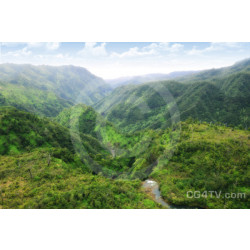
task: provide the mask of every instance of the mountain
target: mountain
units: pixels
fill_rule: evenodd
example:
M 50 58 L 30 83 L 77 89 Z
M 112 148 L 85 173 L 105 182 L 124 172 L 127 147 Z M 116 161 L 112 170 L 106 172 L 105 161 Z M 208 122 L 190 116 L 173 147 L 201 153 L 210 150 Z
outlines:
M 70 132 L 70 130 L 54 122 L 47 118 L 42 118 L 30 113 L 18 110 L 12 107 L 0 107 L 0 118 L 1 122 L 0 129 L 1 136 L 0 145 L 0 155 L 15 154 L 26 152 L 36 148 L 57 148 L 63 151 L 66 150 L 71 156 L 73 158 L 72 152 L 73 154 L 82 146 L 85 148 L 87 153 L 93 155 L 100 153 L 105 157 L 108 153 L 104 150 L 97 140 L 89 135 L 80 133 L 80 137 L 75 134 Z
M 208 80 L 212 81 L 221 77 L 224 77 L 232 74 L 250 70 L 250 59 L 246 59 L 241 61 L 240 61 L 231 66 L 217 69 L 202 70 L 196 71 L 180 71 L 172 72 L 168 74 L 161 74 L 159 73 L 143 75 L 124 77 L 113 79 L 106 79 L 106 82 L 110 84 L 114 88 L 125 85 L 134 84 L 138 84 L 150 82 L 170 80 L 174 80 L 184 82 L 190 82 Z
M 181 131 L 180 136 L 176 144 L 171 157 L 168 150 L 158 158 L 158 163 L 149 176 L 158 182 L 160 186 L 162 196 L 167 202 L 176 206 L 184 207 L 213 208 L 249 208 L 250 201 L 249 176 L 249 162 L 250 158 L 249 151 L 250 147 L 249 138 L 249 131 L 229 128 L 225 126 L 218 126 L 211 124 L 191 121 L 181 122 Z M 230 194 L 226 199 L 225 193 Z
M 154 81 L 166 80 L 170 80 L 175 78 L 180 77 L 191 75 L 196 73 L 198 71 L 175 71 L 177 72 L 172 72 L 168 74 L 150 74 L 138 76 L 124 77 L 119 78 L 115 79 L 106 80 L 106 82 L 110 84 L 112 87 L 116 87 L 131 84 L 137 84 L 149 82 Z
M 179 77 L 176 80 L 184 82 L 188 82 L 203 81 L 203 80 L 210 81 L 216 81 L 222 78 L 235 74 L 243 72 L 250 72 L 250 58 L 247 58 L 247 59 L 237 62 L 234 65 L 217 69 L 214 69 L 204 70 L 189 76 Z
M 133 209 L 158 208 L 162 208 L 150 196 L 143 192 L 140 181 L 138 180 L 131 181 L 125 180 L 113 180 L 102 176 L 89 173 L 83 165 L 65 161 L 53 155 L 50 158 L 50 164 L 48 168 L 48 159 L 49 151 L 45 149 L 37 149 L 31 152 L 26 152 L 18 155 L 5 155 L 0 157 L 0 175 L 1 185 L 0 208 L 7 209 L 75 209 Z
M 234 126 L 249 127 L 250 103 L 250 59 L 226 69 L 217 70 L 219 77 L 211 77 L 211 71 L 204 73 L 205 75 L 200 74 L 192 78 L 198 79 L 184 82 L 170 81 L 161 81 L 135 85 L 129 85 L 116 88 L 111 94 L 96 104 L 95 109 L 110 121 L 115 124 L 124 131 L 131 132 L 147 128 L 166 128 L 176 121 L 183 121 L 190 117 L 203 121 L 210 122 L 218 122 Z
M 56 116 L 62 109 L 70 106 L 74 103 L 84 103 L 90 105 L 101 99 L 109 93 L 111 89 L 109 85 L 100 78 L 95 76 L 85 69 L 81 67 L 71 66 L 60 66 L 56 67 L 43 65 L 39 66 L 29 65 L 5 64 L 0 64 L 0 105 L 3 106 L 11 105 L 24 110 L 34 112 L 41 115 L 50 116 Z
M 163 208 L 142 186 L 143 181 L 149 178 L 158 181 L 162 197 L 170 204 L 176 207 L 193 208 L 249 208 L 249 122 L 250 78 L 249 61 L 244 61 L 233 66 L 229 69 L 220 69 L 216 74 L 205 72 L 203 76 L 187 76 L 186 80 L 175 81 L 171 80 L 121 86 L 116 88 L 108 95 L 101 99 L 90 99 L 95 103 L 92 107 L 82 103 L 76 103 L 79 89 L 84 84 L 79 82 L 83 75 L 71 85 L 69 81 L 71 74 L 77 67 L 65 70 L 69 78 L 61 67 L 52 67 L 41 77 L 41 66 L 31 66 L 25 74 L 18 68 L 12 71 L 5 65 L 0 83 L 0 190 L 0 208 Z M 187 193 L 200 192 L 200 198 L 187 197 Z M 226 193 L 244 195 L 244 197 L 235 197 L 223 198 Z M 93 98 L 91 94 L 100 91 L 98 87 L 92 92 L 83 92 L 89 98 Z M 220 199 L 206 193 L 212 191 L 222 195 Z M 15 71 L 17 75 L 14 81 L 10 77 Z M 58 74 L 63 76 L 60 82 Z M 53 70 L 60 72 L 54 75 Z M 11 73 L 7 74 L 7 68 Z M 47 73 L 51 70 L 51 76 Z
M 32 114 L 14 109 L 15 108 L 0 108 L 0 130 L 1 134 L 0 149 L 0 169 L 1 191 L 0 208 L 162 208 L 153 199 L 142 190 L 141 181 L 151 177 L 159 182 L 163 198 L 173 205 L 183 207 L 216 208 L 247 208 L 249 200 L 249 178 L 248 171 L 249 153 L 248 131 L 192 121 L 181 122 L 176 126 L 163 130 L 146 130 L 128 135 L 120 133 L 114 134 L 108 133 L 111 145 L 116 152 L 113 156 L 103 148 L 101 140 L 80 132 L 89 126 L 80 122 L 78 137 L 74 127 L 69 129 L 45 118 L 40 118 Z M 225 193 L 245 193 L 246 197 L 242 199 L 221 199 L 211 198 L 191 199 L 186 196 L 189 190 L 202 192 L 208 190 Z M 85 106 L 78 106 L 72 110 L 73 115 L 81 109 L 83 114 L 91 115 L 92 111 Z M 63 122 L 67 122 L 67 111 L 59 115 Z M 96 125 L 94 131 L 98 130 L 100 124 Z M 85 151 L 78 150 L 84 145 Z M 111 125 L 103 125 L 108 130 Z M 117 174 L 109 176 L 109 172 Z M 92 161 L 87 160 L 90 156 Z
M 0 142 L 0 165 L 1 195 L 0 208 L 160 208 L 160 206 L 152 200 L 152 198 L 142 191 L 140 181 L 114 180 L 95 175 L 94 167 L 98 168 L 98 164 L 106 164 L 112 167 L 110 154 L 104 150 L 97 140 L 89 135 L 80 133 L 80 137 L 68 129 L 46 118 L 40 118 L 33 114 L 21 111 L 11 107 L 0 108 L 0 131 L 1 135 Z M 78 150 L 83 146 L 85 150 Z M 92 162 L 87 159 L 92 157 Z
M 134 134 L 127 134 L 120 131 L 111 123 L 107 121 L 92 108 L 82 104 L 78 104 L 70 108 L 65 109 L 54 119 L 59 123 L 65 126 L 74 133 L 85 133 L 89 134 L 98 140 L 98 141 L 103 148 L 110 152 L 112 159 L 110 160 L 103 157 L 99 158 L 101 167 L 99 170 L 104 176 L 112 178 L 133 179 L 139 178 L 142 179 L 146 178 L 154 165 L 154 158 L 150 157 L 151 151 L 156 144 L 151 142 L 156 139 L 157 135 L 151 131 L 146 131 Z M 139 167 L 138 164 L 143 158 L 147 158 L 149 160 L 144 160 L 144 165 Z M 144 142 L 143 147 L 140 143 Z
M 91 107 L 84 104 L 78 104 L 69 108 L 65 108 L 55 119 L 56 121 L 65 127 L 66 127 L 74 131 L 79 132 L 90 135 L 96 137 L 95 130 L 97 115 L 98 115 L 95 110 Z
M 72 106 L 73 104 L 71 101 L 61 98 L 53 92 L 32 88 L 27 87 L 20 85 L 3 82 L 0 81 L 0 106 L 12 106 L 17 108 L 17 109 L 26 111 L 37 114 L 41 116 L 51 117 L 55 116 L 59 113 L 65 108 Z

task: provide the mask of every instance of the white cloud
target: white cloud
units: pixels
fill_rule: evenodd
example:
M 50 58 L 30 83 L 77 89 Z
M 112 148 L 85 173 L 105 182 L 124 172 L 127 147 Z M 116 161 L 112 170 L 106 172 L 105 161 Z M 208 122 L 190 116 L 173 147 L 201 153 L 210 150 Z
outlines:
M 14 48 L 14 47 L 22 45 L 26 45 L 28 43 L 16 42 L 1 42 L 1 46 L 10 48 Z
M 26 56 L 28 56 L 32 54 L 33 53 L 29 50 L 28 49 L 26 46 L 25 48 L 18 50 L 14 51 L 10 51 L 4 54 L 2 54 L 2 56 L 11 57 L 18 57 L 23 56 L 21 57 Z
M 102 43 L 99 45 L 96 43 L 92 43 L 88 42 L 90 43 L 85 43 L 85 45 L 83 49 L 78 52 L 79 55 L 84 56 L 95 56 L 93 57 L 102 56 L 106 56 L 107 54 L 106 47 L 106 43 Z
M 48 50 L 56 50 L 60 47 L 60 43 L 58 42 L 48 42 L 50 43 L 46 43 L 46 46 Z
M 163 53 L 175 53 L 179 51 L 185 46 L 181 45 L 183 44 L 175 43 L 171 45 L 170 43 L 163 42 L 161 43 L 152 43 L 149 45 L 145 46 L 141 48 L 135 47 L 129 49 L 129 50 L 122 53 L 118 53 L 114 52 L 110 55 L 113 57 L 123 58 L 126 57 L 136 57 L 152 55 L 160 55 Z
M 132 47 L 134 48 L 130 48 L 129 50 L 122 53 L 118 53 L 114 52 L 111 54 L 111 57 L 125 58 L 126 57 L 133 57 L 142 56 L 151 55 L 155 54 L 155 53 L 154 49 L 141 49 L 141 50 L 137 47 Z
M 60 59 L 64 58 L 64 55 L 62 53 L 55 55 L 56 58 L 60 58 Z
M 23 46 L 28 49 L 31 50 L 39 48 L 43 48 L 49 50 L 55 50 L 59 48 L 60 47 L 60 43 L 58 42 L 47 42 L 49 43 L 41 42 L 28 42 L 30 43 L 18 42 L 3 42 L 2 41 L 1 46 L 10 48 L 14 48 L 18 46 Z
M 180 50 L 184 47 L 184 45 L 176 43 L 174 44 L 170 47 L 170 51 L 172 52 L 176 52 Z
M 27 43 L 27 48 L 32 49 L 43 48 L 49 50 L 56 50 L 60 47 L 60 43 L 58 42 L 46 42 L 48 43 L 40 42 L 35 42 L 33 43 Z
M 40 42 L 30 42 L 32 43 L 27 43 L 27 48 L 37 48 L 45 46 L 44 45 L 44 43 Z
M 212 42 L 209 46 L 203 49 L 197 49 L 195 45 L 191 50 L 186 52 L 188 56 L 189 55 L 198 55 L 207 54 L 211 52 L 220 51 L 222 51 L 228 49 L 237 49 L 241 48 L 241 43 L 227 42 L 229 43 L 221 42 L 215 42 L 217 43 Z

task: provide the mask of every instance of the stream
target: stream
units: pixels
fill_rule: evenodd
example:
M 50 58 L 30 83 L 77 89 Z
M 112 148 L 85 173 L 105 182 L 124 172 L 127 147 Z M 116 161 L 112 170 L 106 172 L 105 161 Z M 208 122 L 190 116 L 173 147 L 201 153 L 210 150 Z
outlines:
M 148 179 L 149 180 L 144 181 L 142 186 L 145 190 L 148 193 L 152 196 L 155 201 L 163 206 L 163 207 L 168 208 L 174 208 L 174 207 L 165 202 L 162 198 L 161 195 L 159 188 L 159 184 L 156 181 Z
M 191 206 L 183 206 L 171 205 L 164 201 L 161 195 L 160 188 L 159 190 L 159 185 L 156 181 L 148 179 L 149 180 L 145 180 L 142 184 L 142 186 L 148 194 L 152 197 L 153 197 L 154 201 L 162 205 L 163 207 L 171 209 L 201 209 L 201 207 Z

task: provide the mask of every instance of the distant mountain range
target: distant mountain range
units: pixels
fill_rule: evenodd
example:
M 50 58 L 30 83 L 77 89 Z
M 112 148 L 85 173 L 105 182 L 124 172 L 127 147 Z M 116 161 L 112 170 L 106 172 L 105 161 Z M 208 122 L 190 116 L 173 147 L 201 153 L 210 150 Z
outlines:
M 250 103 L 250 58 L 229 67 L 204 71 L 184 77 L 175 79 L 180 81 L 159 81 L 140 84 L 129 85 L 118 87 L 108 96 L 95 105 L 94 107 L 110 121 L 114 123 L 122 129 L 127 132 L 145 128 L 163 128 L 171 125 L 171 116 L 178 116 L 180 120 L 184 120 L 189 117 L 203 121 L 212 122 L 220 122 L 233 125 L 241 125 L 245 127 L 249 127 Z M 170 114 L 170 109 L 175 103 L 175 109 L 174 113 Z M 171 95 L 168 94 L 168 90 Z
M 250 201 L 249 178 L 249 155 L 250 77 L 250 58 L 229 67 L 198 72 L 173 72 L 167 76 L 159 74 L 140 77 L 136 80 L 127 79 L 113 84 L 114 89 L 102 79 L 93 75 L 84 68 L 72 66 L 62 66 L 58 67 L 8 64 L 0 64 L 0 177 L 1 183 L 0 208 L 162 208 L 161 204 L 142 188 L 143 181 L 149 178 L 158 182 L 163 199 L 172 205 L 189 208 L 249 208 Z M 186 193 L 191 190 L 213 190 L 219 193 L 245 193 L 247 198 L 242 199 L 188 198 Z
M 175 71 L 177 72 L 172 72 L 168 74 L 156 74 L 158 73 L 153 74 L 141 75 L 137 76 L 123 77 L 115 79 L 106 80 L 106 82 L 110 84 L 112 87 L 116 87 L 131 84 L 137 84 L 149 82 L 153 81 L 168 80 L 175 79 L 173 78 L 188 76 L 196 73 L 200 71 Z

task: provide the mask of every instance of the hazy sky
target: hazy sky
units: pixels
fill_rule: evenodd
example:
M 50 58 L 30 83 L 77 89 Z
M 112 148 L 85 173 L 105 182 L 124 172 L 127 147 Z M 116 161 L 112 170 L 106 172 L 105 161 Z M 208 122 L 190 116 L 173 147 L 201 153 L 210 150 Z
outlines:
M 0 52 L 0 63 L 28 63 L 38 65 L 44 64 L 53 65 L 66 65 L 71 64 L 85 67 L 94 74 L 105 79 L 110 79 L 118 77 L 156 73 L 167 73 L 175 71 L 192 70 L 215 68 L 232 65 L 235 62 L 246 58 L 250 58 L 250 43 L 181 43 L 177 42 L 165 43 L 154 42 L 150 43 L 81 43 L 1 43 Z

